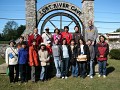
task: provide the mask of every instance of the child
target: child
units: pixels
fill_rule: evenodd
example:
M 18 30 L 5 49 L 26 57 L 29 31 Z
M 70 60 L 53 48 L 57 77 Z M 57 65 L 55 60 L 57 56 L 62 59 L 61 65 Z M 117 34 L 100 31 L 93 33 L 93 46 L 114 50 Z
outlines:
M 27 44 L 24 40 L 21 44 L 22 46 L 18 53 L 18 60 L 20 73 L 21 81 L 21 83 L 26 82 L 27 82 L 28 78 L 27 77 L 27 71 L 28 57 L 28 49 L 26 48 Z
M 56 77 L 60 78 L 61 76 L 61 72 L 60 68 L 61 64 L 61 47 L 60 49 L 61 46 L 59 44 L 59 39 L 56 38 L 52 47 L 53 56 L 56 70 Z
M 48 70 L 47 66 L 49 65 L 49 62 L 48 62 L 50 58 L 47 50 L 46 49 L 46 45 L 43 43 L 41 43 L 40 48 L 39 52 L 38 50 L 39 59 L 41 62 L 41 63 L 42 68 L 40 76 L 40 80 L 43 81 L 47 79 L 46 77 L 47 73 L 47 68 Z
M 75 40 L 73 38 L 70 42 L 70 62 L 72 66 L 72 75 L 73 77 L 77 77 L 78 75 L 78 64 L 76 59 L 77 55 L 77 46 L 75 44 Z
M 62 50 L 62 54 L 61 67 L 61 76 L 63 80 L 64 78 L 67 79 L 68 78 L 67 74 L 68 76 L 68 69 L 69 61 L 70 53 L 70 49 L 68 45 L 67 44 L 67 40 L 64 38 L 62 42 L 62 48 L 61 46 Z
M 32 44 L 33 45 L 29 47 L 29 64 L 31 67 L 31 80 L 32 82 L 36 82 L 36 74 L 35 71 L 36 73 L 36 69 L 39 65 L 38 54 L 38 49 L 36 43 L 36 39 L 33 39 Z
M 99 73 L 98 77 L 101 77 L 103 74 L 103 78 L 106 78 L 106 65 L 108 58 L 107 60 L 107 56 L 109 53 L 109 47 L 108 43 L 105 42 L 105 38 L 102 34 L 99 38 L 100 42 L 98 43 L 97 44 L 96 48 L 97 52 L 96 50 L 97 56 L 97 58 L 99 66 Z
M 15 41 L 11 40 L 9 44 L 10 45 L 6 50 L 5 56 L 6 64 L 8 65 L 9 71 L 9 75 L 10 83 L 18 82 L 19 71 L 18 66 L 18 59 L 17 54 L 18 52 L 16 48 L 15 47 L 15 43 L 16 45 Z M 16 76 L 14 78 L 14 68 L 16 72 L 15 73 Z
M 88 62 L 89 66 L 88 64 L 88 68 L 90 68 L 89 71 L 89 75 L 87 76 L 90 76 L 91 80 L 93 78 L 93 74 L 94 70 L 93 72 L 94 68 L 94 61 L 95 53 L 94 46 L 92 44 L 92 40 L 88 39 L 87 43 L 89 48 L 90 54 L 90 60 Z

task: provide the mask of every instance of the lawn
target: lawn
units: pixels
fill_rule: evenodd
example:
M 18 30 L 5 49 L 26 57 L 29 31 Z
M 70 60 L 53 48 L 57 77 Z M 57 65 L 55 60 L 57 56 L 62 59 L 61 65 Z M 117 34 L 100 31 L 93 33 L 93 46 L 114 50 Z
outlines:
M 107 69 L 108 73 L 107 78 L 103 78 L 103 77 L 98 78 L 96 74 L 93 79 L 91 79 L 88 77 L 84 79 L 79 78 L 81 77 L 76 78 L 70 77 L 66 80 L 59 79 L 55 77 L 50 80 L 51 81 L 42 82 L 38 81 L 37 83 L 32 83 L 30 80 L 27 84 L 23 84 L 19 85 L 21 83 L 9 84 L 8 76 L 2 75 L 0 75 L 0 90 L 120 90 L 120 65 L 119 60 L 111 60 L 111 59 L 108 61 L 109 65 L 108 64 Z

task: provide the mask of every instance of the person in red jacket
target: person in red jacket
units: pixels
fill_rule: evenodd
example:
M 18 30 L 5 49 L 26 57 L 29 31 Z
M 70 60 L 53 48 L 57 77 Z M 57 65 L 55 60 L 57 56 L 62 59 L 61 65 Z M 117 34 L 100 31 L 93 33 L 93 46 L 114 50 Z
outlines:
M 32 46 L 32 42 L 34 38 L 36 40 L 36 44 L 38 47 L 41 43 L 42 41 L 43 43 L 43 40 L 41 36 L 41 35 L 38 34 L 38 29 L 36 27 L 34 30 L 34 33 L 28 37 L 28 45 L 31 46 Z
M 109 47 L 108 43 L 105 42 L 105 38 L 102 34 L 99 38 L 100 42 L 97 43 L 96 50 L 97 58 L 99 66 L 99 73 L 98 77 L 101 77 L 103 74 L 103 78 L 107 77 L 106 76 L 106 68 L 107 60 L 107 56 L 109 53 Z
M 38 51 L 38 49 L 36 45 L 36 41 L 37 40 L 33 39 L 32 44 L 33 45 L 29 47 L 29 64 L 31 68 L 31 80 L 32 82 L 36 82 L 36 72 L 35 74 L 36 70 L 36 69 L 39 65 Z
M 69 45 L 72 38 L 72 34 L 70 33 L 69 32 L 69 27 L 68 26 L 64 26 L 64 32 L 61 33 L 62 37 L 63 38 L 61 39 L 66 38 L 67 42 L 68 46 Z

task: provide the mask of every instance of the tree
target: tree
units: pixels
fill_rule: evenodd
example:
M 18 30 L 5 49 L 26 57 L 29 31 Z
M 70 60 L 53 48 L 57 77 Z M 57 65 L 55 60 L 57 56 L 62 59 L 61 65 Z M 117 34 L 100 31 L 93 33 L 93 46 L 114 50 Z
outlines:
M 14 21 L 8 21 L 4 27 L 2 37 L 0 41 L 4 41 L 2 40 L 8 41 L 12 39 L 17 40 L 15 39 L 19 38 L 25 29 L 27 27 L 24 25 L 17 26 L 19 25 Z
M 21 36 L 22 32 L 23 33 L 26 28 L 26 26 L 24 25 L 20 25 L 17 29 L 17 38 Z
M 3 34 L 5 38 L 5 40 L 9 40 L 8 41 L 11 39 L 16 39 L 17 32 L 18 24 L 14 21 L 8 21 L 5 26 L 3 30 Z
M 114 32 L 120 32 L 120 28 L 119 28 Z

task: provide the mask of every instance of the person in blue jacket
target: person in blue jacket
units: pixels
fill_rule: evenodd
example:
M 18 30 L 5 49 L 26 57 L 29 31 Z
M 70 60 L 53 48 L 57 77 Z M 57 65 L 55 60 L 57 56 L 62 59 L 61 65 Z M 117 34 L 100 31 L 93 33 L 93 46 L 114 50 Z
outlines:
M 21 45 L 22 43 L 22 47 L 19 51 L 18 54 L 18 58 L 19 70 L 21 79 L 21 83 L 26 82 L 27 82 L 27 71 L 28 57 L 28 49 L 26 48 L 27 44 L 26 42 L 22 42 Z

